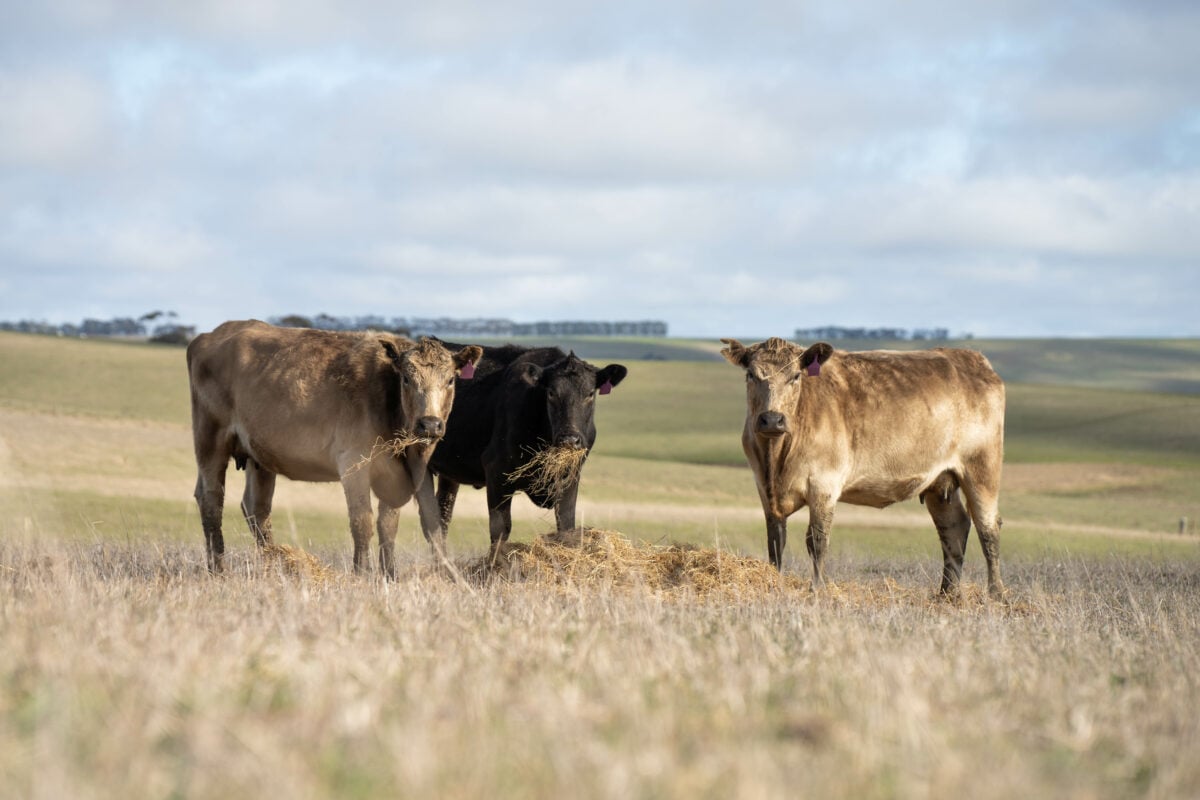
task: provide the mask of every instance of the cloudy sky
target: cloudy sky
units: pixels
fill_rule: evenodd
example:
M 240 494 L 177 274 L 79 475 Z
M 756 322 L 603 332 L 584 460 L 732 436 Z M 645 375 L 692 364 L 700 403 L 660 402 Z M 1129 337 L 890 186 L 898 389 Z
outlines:
M 915 0 L 905 3 L 520 0 L 488 3 L 355 0 L 0 0 L 0 318 L 74 322 L 168 309 L 204 330 L 228 318 L 302 314 L 667 320 L 674 335 L 760 337 L 823 324 L 946 328 L 978 335 L 1200 336 L 1200 3 Z

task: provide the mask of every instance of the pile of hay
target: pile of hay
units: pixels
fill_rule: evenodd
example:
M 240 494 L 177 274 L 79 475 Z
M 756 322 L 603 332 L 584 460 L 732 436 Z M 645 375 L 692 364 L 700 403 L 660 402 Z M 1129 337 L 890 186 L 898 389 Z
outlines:
M 506 475 L 507 480 L 515 482 L 524 479 L 530 479 L 529 488 L 530 492 L 556 498 L 561 496 L 566 489 L 577 482 L 582 465 L 589 452 L 583 448 L 555 446 L 545 448 L 535 453 L 529 461 Z
M 631 541 L 617 532 L 585 528 L 546 534 L 529 543 L 506 542 L 497 552 L 474 559 L 459 569 L 466 580 L 480 585 L 492 581 L 532 584 L 566 590 L 641 589 L 674 596 L 740 600 L 783 594 L 806 599 L 814 598 L 809 574 L 781 573 L 765 560 L 687 544 L 656 545 Z M 965 584 L 958 598 L 943 597 L 930 585 L 904 585 L 889 577 L 879 581 L 828 581 L 815 597 L 823 604 L 849 609 L 915 607 L 935 613 L 998 610 L 1008 614 L 1025 615 L 1036 613 L 1036 605 L 1011 597 L 999 605 L 988 599 L 982 586 Z
M 260 548 L 261 562 L 264 573 L 281 575 L 323 584 L 333 581 L 339 574 L 324 564 L 313 555 L 301 549 L 284 544 L 271 543 Z
M 808 582 L 792 575 L 782 575 L 767 562 L 718 550 L 678 544 L 662 546 L 634 542 L 615 532 L 593 529 L 575 529 L 570 531 L 545 534 L 529 544 L 515 542 L 503 544 L 497 551 L 469 562 L 461 571 L 468 580 L 482 583 L 492 580 L 535 583 L 566 588 L 641 588 L 654 591 L 743 597 L 781 591 L 809 593 Z

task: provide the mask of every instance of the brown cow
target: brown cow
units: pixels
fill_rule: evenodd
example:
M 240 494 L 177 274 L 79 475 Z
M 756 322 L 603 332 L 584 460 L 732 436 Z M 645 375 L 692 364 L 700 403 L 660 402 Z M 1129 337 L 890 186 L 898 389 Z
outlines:
M 837 501 L 881 508 L 918 495 L 927 506 L 941 539 L 944 561 L 941 591 L 957 594 L 970 523 L 974 520 L 987 564 L 988 592 L 995 598 L 1004 594 L 999 571 L 999 530 L 998 497 L 1002 462 L 1005 391 L 1003 384 L 983 354 L 959 348 L 914 352 L 876 351 L 849 353 L 820 342 L 805 349 L 777 337 L 748 347 L 725 338 L 724 358 L 746 371 L 748 410 L 742 438 L 744 451 L 753 470 L 766 519 L 770 561 L 781 569 L 788 516 L 806 505 L 810 508 L 806 544 L 813 561 L 814 588 L 823 584 L 823 559 Z M 959 497 L 960 487 L 966 497 L 969 516 Z
M 423 534 L 440 554 L 445 536 L 427 464 L 453 405 L 456 371 L 480 359 L 482 349 L 471 345 L 454 354 L 433 340 L 413 341 L 387 333 L 351 333 L 275 327 L 255 320 L 226 322 L 210 333 L 198 335 L 187 348 L 195 452 L 199 471 L 195 494 L 200 509 L 210 571 L 221 571 L 224 543 L 221 528 L 227 465 L 231 457 L 247 474 L 241 509 L 260 546 L 271 543 L 271 505 L 277 474 L 299 481 L 341 481 L 348 504 L 356 572 L 366 569 L 372 528 L 371 491 L 379 498 L 379 566 L 389 577 L 394 576 L 393 548 L 398 510 L 416 493 Z M 396 455 L 385 445 L 400 438 L 420 439 Z

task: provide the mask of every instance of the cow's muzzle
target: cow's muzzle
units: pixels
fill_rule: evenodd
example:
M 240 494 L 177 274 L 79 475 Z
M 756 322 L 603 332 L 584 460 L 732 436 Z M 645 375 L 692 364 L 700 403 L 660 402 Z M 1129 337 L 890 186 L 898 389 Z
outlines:
M 777 412 L 767 411 L 759 414 L 756 420 L 755 430 L 758 435 L 770 437 L 783 436 L 787 431 L 787 421 L 783 414 Z
M 571 449 L 582 449 L 584 445 L 582 436 L 577 433 L 566 433 L 557 437 L 556 446 Z
M 421 438 L 434 439 L 439 439 L 445 434 L 445 423 L 441 418 L 434 416 L 426 416 L 420 418 L 417 422 L 415 428 L 415 434 Z

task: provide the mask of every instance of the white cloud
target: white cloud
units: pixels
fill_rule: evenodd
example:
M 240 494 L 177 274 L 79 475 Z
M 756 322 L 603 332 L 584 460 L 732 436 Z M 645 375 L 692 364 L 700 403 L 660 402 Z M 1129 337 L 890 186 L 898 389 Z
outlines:
M 203 325 L 231 316 L 297 312 L 667 318 L 677 332 L 754 335 L 825 323 L 953 327 L 988 332 L 1198 332 L 1194 313 L 1200 269 L 1200 163 L 1196 151 L 1200 66 L 1189 40 L 1200 12 L 1187 4 L 1068 6 L 1012 0 L 972 6 L 925 0 L 895 10 L 835 4 L 554 3 L 532 0 L 491 6 L 462 2 L 398 6 L 375 0 L 176 4 L 48 1 L 10 9 L 0 70 L 0 179 L 0 317 L 97 313 L 97 304 L 191 308 Z
M 0 117 L 0 166 L 40 169 L 59 172 L 93 164 L 103 158 L 106 149 L 112 145 L 109 98 L 103 85 L 90 77 L 69 69 L 54 69 L 25 74 L 14 71 L 0 72 L 0 105 L 5 111 Z

